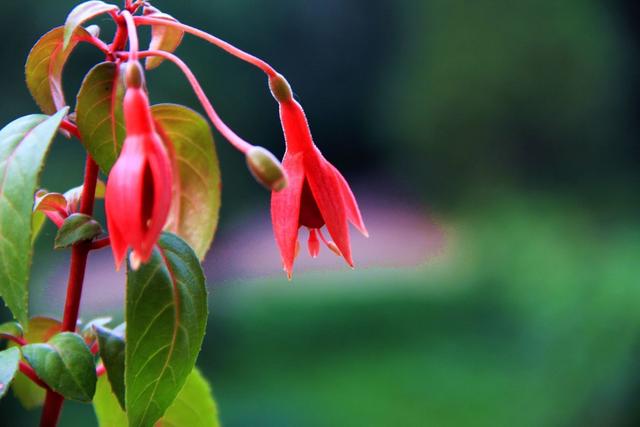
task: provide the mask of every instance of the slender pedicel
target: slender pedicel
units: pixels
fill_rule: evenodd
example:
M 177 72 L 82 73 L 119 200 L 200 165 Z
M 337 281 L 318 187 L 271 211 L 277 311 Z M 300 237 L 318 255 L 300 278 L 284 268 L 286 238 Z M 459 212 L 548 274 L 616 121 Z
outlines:
M 219 132 L 237 149 L 244 154 L 254 146 L 240 137 L 224 123 L 215 110 L 203 90 L 195 76 L 186 64 L 179 58 L 171 53 L 159 50 L 154 51 L 140 51 L 138 54 L 140 58 L 151 56 L 160 56 L 171 61 L 182 71 L 189 82 L 211 121 Z M 129 57 L 129 54 L 123 53 L 118 55 L 126 59 Z
M 200 38 L 224 50 L 230 54 L 260 69 L 270 77 L 277 74 L 276 70 L 264 61 L 240 49 L 221 39 L 203 31 L 187 25 L 177 22 L 149 17 L 141 16 L 137 16 L 132 18 L 137 25 L 162 25 L 176 28 Z

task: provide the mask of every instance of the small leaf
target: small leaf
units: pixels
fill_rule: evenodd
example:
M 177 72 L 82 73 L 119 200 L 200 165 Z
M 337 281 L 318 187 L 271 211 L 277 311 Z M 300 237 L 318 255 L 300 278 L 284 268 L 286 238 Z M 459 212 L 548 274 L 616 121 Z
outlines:
M 23 355 L 39 377 L 55 391 L 61 394 L 66 398 L 86 402 L 90 402 L 94 394 L 97 381 L 94 358 L 84 341 L 79 335 L 68 332 L 63 332 L 55 336 L 44 344 L 29 344 L 22 347 Z
M 104 327 L 112 321 L 112 317 L 99 317 L 91 320 L 85 324 L 82 328 L 81 335 L 88 334 L 95 336 L 94 326 Z
M 23 337 L 23 329 L 21 325 L 17 322 L 13 321 L 9 321 L 0 325 L 0 334 L 9 335 L 15 337 Z
M 177 396 L 174 402 L 167 410 L 165 414 L 154 426 L 158 427 L 219 427 L 219 422 L 216 404 L 212 396 L 210 387 L 198 369 L 194 368 L 188 377 L 183 387 Z M 128 427 L 126 414 L 119 406 L 116 398 L 110 389 L 107 380 L 100 377 L 93 403 L 100 427 Z
M 168 104 L 152 106 L 152 115 L 168 139 L 173 149 L 177 171 L 175 177 L 172 206 L 166 229 L 184 239 L 195 251 L 199 259 L 203 259 L 212 242 L 218 222 L 220 205 L 220 192 L 221 186 L 219 165 L 211 130 L 206 120 L 196 112 L 183 106 Z
M 32 409 L 43 404 L 45 396 L 44 390 L 35 384 L 23 374 L 19 372 L 15 378 L 12 385 L 13 393 L 26 409 Z M 29 320 L 28 328 L 25 329 L 24 338 L 28 343 L 38 343 L 47 341 L 61 330 L 61 323 L 54 319 L 46 317 L 35 317 Z M 12 342 L 10 345 L 15 346 Z
M 77 28 L 85 22 L 101 14 L 118 10 L 117 6 L 105 3 L 101 1 L 87 1 L 76 6 L 68 15 L 64 27 L 64 47 L 66 48 L 69 44 L 72 35 Z
M 88 72 L 83 81 L 77 97 L 76 111 L 78 128 L 82 138 L 82 143 L 105 174 L 109 172 L 117 158 L 125 138 L 125 130 L 122 106 L 125 88 L 121 76 L 121 71 L 117 64 L 112 62 L 104 62 L 97 65 Z
M 18 370 L 20 358 L 20 349 L 13 347 L 0 352 L 0 399 L 4 396 L 15 376 Z
M 102 317 L 93 319 L 83 326 L 80 334 L 84 339 L 86 344 L 91 347 L 91 346 L 97 339 L 97 335 L 94 326 L 104 326 L 111 322 L 112 318 L 110 317 Z
M 27 87 L 40 109 L 46 114 L 52 114 L 66 106 L 62 86 L 62 72 L 68 58 L 78 42 L 73 39 L 68 47 L 63 49 L 63 27 L 57 27 L 47 33 L 38 40 L 30 52 L 25 65 L 25 71 Z M 89 32 L 80 27 L 76 31 L 77 35 L 90 36 Z
M 173 27 L 162 25 L 152 25 L 152 35 L 150 43 L 149 50 L 161 50 L 173 53 L 181 43 L 185 32 Z M 151 6 L 145 6 L 144 11 L 145 16 L 169 21 L 178 22 L 175 18 L 168 14 L 162 12 Z M 155 68 L 161 64 L 164 58 L 156 56 L 146 57 L 145 68 L 148 70 Z
M 33 195 L 37 187 L 39 175 L 51 142 L 68 109 L 64 109 L 53 116 L 31 115 L 15 120 L 0 130 L 0 294 L 16 319 L 22 324 L 27 324 L 28 316 L 28 280 L 32 257 L 32 247 L 31 243 L 32 227 L 31 217 L 33 202 Z
M 61 228 L 59 229 L 55 238 L 54 245 L 55 249 L 67 248 L 78 242 L 90 240 L 104 232 L 101 226 L 93 217 L 84 214 L 76 213 L 66 218 Z
M 67 203 L 67 209 L 71 212 L 76 212 L 79 206 L 83 189 L 83 185 L 80 185 L 69 190 L 64 193 L 65 198 Z M 105 195 L 106 190 L 106 186 L 102 180 L 98 179 L 96 184 L 95 197 L 97 199 L 103 199 Z
M 33 209 L 35 211 L 43 211 L 41 212 L 51 211 L 55 212 L 60 211 L 66 211 L 67 207 L 67 200 L 63 195 L 59 193 L 54 193 L 41 192 L 37 193 Z
M 195 253 L 187 244 L 175 235 L 163 233 L 149 261 L 134 271 L 129 268 L 127 278 L 126 303 L 127 340 L 125 372 L 126 404 L 128 419 L 132 427 L 150 427 L 159 419 L 174 400 L 194 366 L 204 335 L 207 317 L 207 294 L 203 272 Z
M 100 356 L 105 367 L 111 386 L 112 390 L 116 396 L 122 408 L 125 408 L 125 388 L 124 381 L 125 359 L 125 343 L 124 336 L 107 329 L 96 326 L 94 328 L 98 337 L 100 352 Z

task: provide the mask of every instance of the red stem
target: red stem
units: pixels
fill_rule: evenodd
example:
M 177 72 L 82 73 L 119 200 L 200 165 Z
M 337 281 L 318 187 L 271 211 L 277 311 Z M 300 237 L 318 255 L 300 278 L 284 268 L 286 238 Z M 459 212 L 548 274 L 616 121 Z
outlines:
M 75 331 L 77 322 L 88 253 L 91 247 L 89 242 L 79 242 L 72 247 L 71 259 L 62 327 L 62 331 Z M 87 155 L 83 190 L 81 200 L 80 213 L 92 216 L 99 168 L 93 159 Z M 48 389 L 40 423 L 40 427 L 56 427 L 64 401 L 62 396 Z
M 130 59 L 134 61 L 138 59 L 138 54 L 139 46 L 136 26 L 134 22 L 133 18 L 131 14 L 128 10 L 123 10 L 121 15 L 124 19 L 126 23 L 127 32 L 129 39 L 129 45 Z
M 104 237 L 104 238 L 97 240 L 96 240 L 91 243 L 90 250 L 97 250 L 102 248 L 107 247 L 110 245 L 110 237 Z
M 104 53 L 107 54 L 111 51 L 109 51 L 109 46 L 101 40 L 99 38 L 91 36 L 78 36 L 74 37 L 75 40 L 89 43 L 93 45 L 99 49 Z
M 266 62 L 242 50 L 219 38 L 196 28 L 174 21 L 143 16 L 132 17 L 137 25 L 147 25 L 166 26 L 175 28 L 191 34 L 204 40 L 224 50 L 228 53 L 260 69 L 270 77 L 278 76 L 276 70 Z
M 77 126 L 73 123 L 66 119 L 62 119 L 64 120 L 61 123 L 60 128 L 61 128 L 67 131 L 74 136 L 79 139 L 80 135 Z
M 21 372 L 29 378 L 36 384 L 46 390 L 50 390 L 48 386 L 39 378 L 33 369 L 25 362 L 21 360 L 19 364 L 20 373 Z
M 18 345 L 21 346 L 25 345 L 28 343 L 22 338 L 13 336 L 13 335 L 2 333 L 0 333 L 0 339 L 6 339 L 12 341 Z

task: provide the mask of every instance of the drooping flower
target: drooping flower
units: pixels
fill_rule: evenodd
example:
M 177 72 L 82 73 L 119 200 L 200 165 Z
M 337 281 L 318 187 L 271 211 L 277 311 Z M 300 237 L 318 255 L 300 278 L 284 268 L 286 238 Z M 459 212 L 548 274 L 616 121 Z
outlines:
M 284 269 L 290 278 L 297 252 L 299 228 L 303 226 L 309 229 L 308 245 L 310 254 L 316 257 L 320 248 L 318 236 L 329 249 L 342 256 L 349 265 L 353 267 L 348 222 L 352 223 L 363 235 L 368 236 L 355 198 L 347 182 L 337 169 L 325 159 L 313 142 L 306 117 L 300 104 L 294 99 L 288 82 L 280 75 L 270 77 L 269 82 L 272 93 L 279 104 L 280 116 L 287 146 L 282 165 L 288 177 L 288 186 L 280 192 L 272 192 L 271 209 L 273 227 L 276 241 L 280 250 Z M 325 226 L 333 241 L 328 241 L 321 229 Z
M 108 227 L 111 240 L 111 245 L 117 268 L 119 268 L 129 247 L 133 249 L 131 260 L 134 268 L 137 264 L 148 260 L 166 222 L 171 203 L 171 193 L 173 178 L 171 162 L 168 152 L 156 129 L 151 113 L 148 98 L 144 88 L 144 79 L 141 65 L 136 61 L 130 61 L 127 66 L 126 76 L 127 88 L 123 103 L 126 132 L 126 137 L 119 157 L 111 170 L 107 184 L 105 201 Z

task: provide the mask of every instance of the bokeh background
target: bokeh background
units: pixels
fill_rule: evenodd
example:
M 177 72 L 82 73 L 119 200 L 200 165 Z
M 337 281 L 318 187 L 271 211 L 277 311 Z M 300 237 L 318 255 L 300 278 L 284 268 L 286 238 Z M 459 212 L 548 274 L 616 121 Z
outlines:
M 353 236 L 357 269 L 353 272 L 326 250 L 315 262 L 303 250 L 292 283 L 281 273 L 269 221 L 269 196 L 247 174 L 243 158 L 217 137 L 224 184 L 220 231 L 205 264 L 212 302 L 208 331 L 198 363 L 213 385 L 224 426 L 635 426 L 640 424 L 640 185 L 638 40 L 639 2 L 619 0 L 277 0 L 157 0 L 153 4 L 183 21 L 206 29 L 268 60 L 288 78 L 306 110 L 318 145 L 352 183 L 372 237 Z M 281 155 L 284 149 L 275 105 L 261 73 L 188 35 L 178 53 L 191 65 L 222 116 L 244 137 Z M 31 45 L 52 26 L 61 25 L 75 0 L 3 2 L 0 29 L 2 69 L 0 123 L 37 110 L 23 83 L 23 65 Z M 38 241 L 31 300 L 33 314 L 60 316 L 68 253 L 50 251 L 55 230 L 48 228 Z M 121 320 L 123 277 L 113 274 L 108 251 L 93 254 L 81 315 L 85 319 L 110 313 Z M 58 139 L 42 182 L 49 190 L 62 191 L 81 182 L 83 153 L 76 141 Z M 153 102 L 180 102 L 202 111 L 184 79 L 170 63 L 147 76 Z M 72 56 L 64 86 L 71 100 L 84 72 L 101 57 L 89 47 L 84 47 Z M 24 411 L 11 394 L 0 402 L 3 426 L 37 425 L 39 410 Z M 97 422 L 89 405 L 66 403 L 61 426 L 92 426 Z M 108 19 L 97 19 L 106 38 L 113 32 Z

